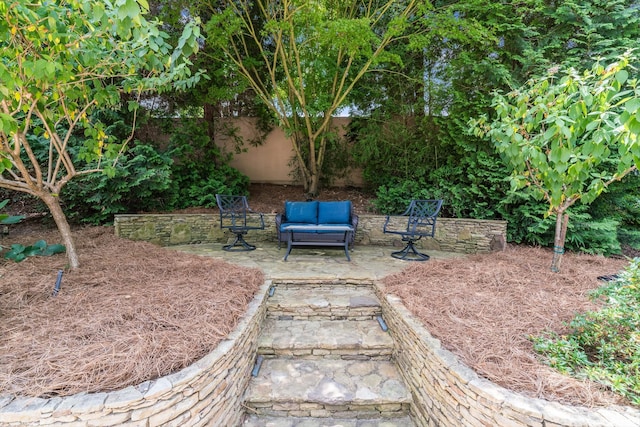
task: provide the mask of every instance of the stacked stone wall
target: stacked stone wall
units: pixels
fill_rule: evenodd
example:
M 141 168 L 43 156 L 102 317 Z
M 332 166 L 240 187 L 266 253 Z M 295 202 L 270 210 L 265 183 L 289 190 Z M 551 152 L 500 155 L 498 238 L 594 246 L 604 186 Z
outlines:
M 266 296 L 272 283 L 268 280 L 260 289 L 237 328 L 212 352 L 189 367 L 171 375 L 113 392 L 84 394 L 47 399 L 0 396 L 0 426 L 110 427 L 115 426 L 239 426 L 244 412 L 243 402 L 257 350 L 256 345 L 267 310 Z M 583 408 L 531 398 L 512 392 L 478 376 L 475 372 L 460 362 L 455 355 L 445 349 L 403 305 L 398 297 L 385 295 L 383 286 L 378 284 L 374 286 L 382 306 L 382 315 L 394 340 L 393 358 L 412 394 L 411 416 L 416 425 L 446 427 L 472 426 L 545 427 L 634 427 L 640 425 L 640 410 L 629 407 Z M 322 281 L 307 281 L 306 286 L 328 286 Z M 354 285 L 370 285 L 371 282 L 348 281 Z
M 146 427 L 163 426 L 239 426 L 244 413 L 243 398 L 250 379 L 256 353 L 257 339 L 261 331 L 261 326 L 266 316 L 266 306 L 264 300 L 271 282 L 266 282 L 251 303 L 236 329 L 210 353 L 192 365 L 176 373 L 117 391 L 96 393 L 82 393 L 66 397 L 57 397 L 48 399 L 4 396 L 0 396 L 0 426 L 53 426 L 76 427 L 142 426 Z
M 218 215 L 210 214 L 152 214 L 148 215 L 116 215 L 114 223 L 116 235 L 127 239 L 148 241 L 163 246 L 205 243 L 227 243 L 233 236 L 226 230 L 220 228 Z M 448 218 L 438 218 L 435 238 L 426 238 L 419 241 L 417 246 L 425 249 L 464 253 L 482 253 L 503 249 L 506 239 L 507 221 L 500 221 Z M 386 217 L 379 215 L 359 215 L 358 229 L 355 238 L 355 245 L 403 246 L 400 236 L 383 233 L 383 227 Z M 248 239 L 252 242 L 273 242 L 277 240 L 275 228 L 275 214 L 264 215 L 265 230 L 251 230 Z
M 460 362 L 456 356 L 442 347 L 439 340 L 433 338 L 420 322 L 405 308 L 397 297 L 384 295 L 381 286 L 376 289 L 382 305 L 384 319 L 394 339 L 394 350 L 393 357 L 413 396 L 412 415 L 416 425 L 445 427 L 474 426 L 545 427 L 574 426 L 595 427 L 623 427 L 640 426 L 640 411 L 630 407 L 613 406 L 602 408 L 575 407 L 524 396 L 510 391 L 478 376 L 475 372 Z

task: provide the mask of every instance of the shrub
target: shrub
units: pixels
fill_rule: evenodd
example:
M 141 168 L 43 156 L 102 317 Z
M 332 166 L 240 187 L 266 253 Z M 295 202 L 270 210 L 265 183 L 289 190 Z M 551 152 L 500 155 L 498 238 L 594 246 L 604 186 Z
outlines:
M 630 264 L 616 279 L 592 292 L 591 299 L 603 301 L 604 305 L 600 310 L 578 314 L 569 324 L 571 334 L 561 336 L 554 333 L 548 333 L 532 338 L 535 350 L 544 355 L 548 364 L 563 373 L 580 378 L 587 378 L 603 384 L 630 400 L 634 405 L 640 405 L 640 352 L 638 348 L 640 340 L 640 258 L 636 258 Z
M 177 197 L 177 192 L 171 178 L 171 170 L 172 158 L 165 153 L 158 152 L 154 147 L 143 144 L 136 144 L 124 154 L 113 171 L 112 176 L 97 173 L 81 177 L 68 183 L 62 194 L 65 210 L 69 218 L 83 222 L 95 224 L 100 224 L 112 221 L 114 214 L 130 212 L 162 210 L 172 207 Z
M 39 240 L 32 245 L 26 246 L 19 244 L 12 244 L 10 250 L 4 254 L 4 258 L 19 262 L 31 256 L 51 256 L 57 254 L 64 253 L 66 250 L 65 246 L 61 244 L 53 244 L 51 245 L 47 244 L 45 240 Z
M 379 186 L 376 194 L 376 198 L 373 202 L 375 209 L 382 214 L 402 214 L 408 207 L 412 199 L 431 199 L 435 198 L 433 194 L 429 192 L 424 180 L 422 179 L 415 180 L 407 179 L 406 180 L 394 179 L 390 184 Z
M 174 208 L 201 207 L 216 207 L 215 194 L 220 193 L 243 195 L 248 195 L 249 178 L 228 164 L 233 155 L 229 153 L 222 153 L 220 149 L 213 144 L 201 122 L 189 119 L 185 119 L 173 125 L 168 151 L 174 160 L 171 170 L 172 179 L 179 193 Z

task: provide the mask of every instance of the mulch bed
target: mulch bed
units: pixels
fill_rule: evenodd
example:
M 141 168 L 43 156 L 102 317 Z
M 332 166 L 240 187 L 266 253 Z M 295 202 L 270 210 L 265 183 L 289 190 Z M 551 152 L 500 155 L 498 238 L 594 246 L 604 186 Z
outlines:
M 133 242 L 114 237 L 113 227 L 91 227 L 74 232 L 82 268 L 63 273 L 61 290 L 57 296 L 51 297 L 59 269 L 65 269 L 65 256 L 29 258 L 18 264 L 0 260 L 0 393 L 45 397 L 70 395 L 80 392 L 112 391 L 166 375 L 186 367 L 213 350 L 235 327 L 255 294 L 264 281 L 263 273 L 256 269 L 241 268 L 218 260 L 180 253 L 143 242 Z M 37 238 L 48 237 L 50 242 L 56 241 L 55 232 L 39 233 Z
M 169 374 L 187 366 L 214 349 L 235 326 L 264 279 L 262 272 L 206 258 L 115 237 L 112 227 L 87 227 L 74 231 L 81 263 L 79 271 L 66 271 L 64 256 L 30 258 L 18 264 L 0 259 L 0 392 L 42 397 L 70 395 L 79 392 L 111 391 Z M 550 273 L 551 250 L 509 245 L 505 252 L 471 256 L 463 260 L 432 260 L 426 263 L 407 263 L 407 269 L 384 280 L 387 291 L 401 297 L 404 303 L 445 346 L 479 374 L 504 387 L 532 396 L 587 406 L 627 403 L 598 384 L 567 378 L 547 367 L 534 352 L 529 337 L 549 329 L 561 333 L 575 313 L 595 307 L 586 294 L 601 284 L 596 277 L 619 272 L 628 262 L 623 259 L 565 253 L 560 273 Z M 305 200 L 301 188 L 293 186 L 252 185 L 250 204 L 254 210 L 266 213 L 280 211 L 285 200 Z M 50 243 L 60 243 L 56 229 L 43 229 L 40 220 L 31 220 L 13 227 L 10 236 L 0 239 L 0 246 L 16 242 L 29 244 L 42 237 Z M 333 189 L 322 192 L 322 200 L 353 200 L 356 213 L 370 212 L 369 196 L 355 189 Z M 60 295 L 51 297 L 58 270 L 65 270 Z
M 534 350 L 530 337 L 546 331 L 568 332 L 566 325 L 576 313 L 598 308 L 588 297 L 589 291 L 603 284 L 597 277 L 617 272 L 627 265 L 626 260 L 568 253 L 563 256 L 560 273 L 550 272 L 552 250 L 521 246 L 508 246 L 507 251 L 469 257 L 464 260 L 432 260 L 427 263 L 413 264 L 403 271 L 385 278 L 386 292 L 398 295 L 406 306 L 444 346 L 480 375 L 504 387 L 534 397 L 587 406 L 617 404 L 630 404 L 602 386 L 590 381 L 580 381 L 561 375 L 543 363 Z

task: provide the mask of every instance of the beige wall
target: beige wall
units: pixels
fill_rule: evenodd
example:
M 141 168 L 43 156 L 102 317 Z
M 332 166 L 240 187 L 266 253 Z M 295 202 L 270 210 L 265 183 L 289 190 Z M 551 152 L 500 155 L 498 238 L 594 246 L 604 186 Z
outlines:
M 292 143 L 280 128 L 274 128 L 267 136 L 265 141 L 259 146 L 252 146 L 247 142 L 261 137 L 255 129 L 256 118 L 233 118 L 231 119 L 220 119 L 220 126 L 216 127 L 222 130 L 216 135 L 216 143 L 224 150 L 228 152 L 234 152 L 234 142 L 231 136 L 224 132 L 225 127 L 234 127 L 238 129 L 236 136 L 244 138 L 246 151 L 235 155 L 230 165 L 249 177 L 251 182 L 258 183 L 287 184 L 291 185 L 298 184 L 290 174 L 291 169 L 289 165 L 294 155 Z M 355 169 L 347 178 L 335 181 L 336 186 L 362 186 L 363 182 L 361 172 Z M 349 118 L 333 118 L 333 124 L 343 136 L 346 131 L 346 127 L 349 122 Z

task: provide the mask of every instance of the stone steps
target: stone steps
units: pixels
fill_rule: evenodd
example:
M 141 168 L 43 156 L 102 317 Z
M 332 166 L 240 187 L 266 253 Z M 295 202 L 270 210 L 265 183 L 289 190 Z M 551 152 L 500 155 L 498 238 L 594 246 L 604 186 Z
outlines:
M 336 320 L 359 320 L 374 319 L 381 314 L 381 308 L 373 289 L 369 286 L 337 285 L 278 285 L 273 294 L 268 300 L 268 317 L 278 319 L 301 320 L 319 319 Z
M 255 368 L 243 402 L 247 409 L 247 415 L 243 425 L 250 427 L 266 426 L 275 427 L 299 426 L 304 427 L 338 426 L 353 427 L 386 426 L 415 426 L 409 415 L 412 399 L 392 359 L 393 341 L 389 333 L 382 330 L 378 318 L 381 314 L 380 304 L 372 288 L 364 285 L 328 284 L 318 285 L 278 284 L 267 301 L 267 315 L 258 344 L 258 352 L 262 362 Z
M 395 365 L 388 361 L 353 361 L 321 359 L 317 360 L 301 359 L 276 359 L 264 359 L 259 375 L 251 380 L 251 384 L 245 399 L 245 405 L 254 410 L 255 414 L 286 417 L 327 417 L 368 418 L 378 417 L 387 418 L 408 415 L 411 397 L 403 382 Z
M 326 418 L 298 417 L 285 418 L 279 417 L 269 417 L 249 416 L 243 427 L 410 427 L 415 425 L 409 417 L 405 417 L 388 419 L 373 419 L 369 420 L 365 419 L 348 419 Z
M 267 319 L 261 336 L 258 341 L 258 354 L 268 357 L 327 358 L 390 360 L 393 347 L 393 341 L 390 335 L 382 330 L 379 323 L 375 320 L 283 320 Z

